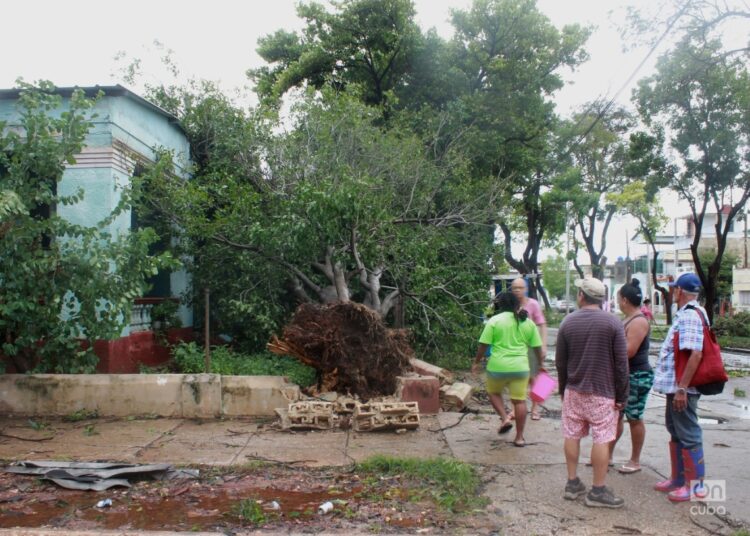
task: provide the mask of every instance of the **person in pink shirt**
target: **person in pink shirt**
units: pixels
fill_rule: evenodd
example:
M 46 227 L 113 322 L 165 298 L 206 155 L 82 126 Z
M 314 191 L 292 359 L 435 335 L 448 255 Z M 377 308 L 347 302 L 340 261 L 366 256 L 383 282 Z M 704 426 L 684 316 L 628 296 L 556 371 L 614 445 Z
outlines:
M 646 298 L 643 302 L 640 308 L 640 313 L 644 315 L 649 324 L 655 324 L 655 318 L 650 308 L 651 300 Z
M 546 321 L 540 305 L 538 301 L 528 297 L 528 287 L 525 278 L 517 278 L 511 284 L 511 292 L 519 299 L 522 309 L 526 310 L 528 314 L 528 318 L 536 324 L 541 338 L 542 344 L 542 349 L 541 364 L 533 353 L 529 353 L 530 377 L 535 377 L 539 370 L 543 370 L 542 362 L 546 359 L 547 343 L 547 330 Z M 541 418 L 538 407 L 538 403 L 532 400 L 531 415 L 531 420 L 538 420 Z

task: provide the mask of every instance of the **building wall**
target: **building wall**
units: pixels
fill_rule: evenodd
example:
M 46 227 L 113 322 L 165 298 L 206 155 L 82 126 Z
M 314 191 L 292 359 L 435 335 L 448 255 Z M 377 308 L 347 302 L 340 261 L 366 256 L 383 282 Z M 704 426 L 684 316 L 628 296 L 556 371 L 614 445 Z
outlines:
M 73 195 L 82 189 L 85 197 L 73 206 L 60 204 L 57 208 L 58 214 L 71 222 L 85 226 L 95 226 L 109 215 L 121 201 L 123 192 L 130 184 L 135 165 L 138 160 L 154 161 L 156 147 L 172 152 L 180 174 L 187 177 L 189 169 L 189 143 L 184 133 L 174 120 L 126 94 L 100 98 L 92 109 L 92 126 L 85 139 L 83 150 L 76 157 L 76 163 L 67 166 L 57 190 L 60 195 Z M 18 128 L 20 115 L 17 100 L 0 99 L 0 121 L 6 121 L 9 129 Z M 131 214 L 129 209 L 120 215 L 106 228 L 115 238 L 130 232 Z M 189 275 L 183 270 L 171 274 L 170 278 L 173 294 L 177 295 L 188 288 L 190 282 Z M 191 309 L 181 305 L 179 313 L 183 326 L 191 326 L 193 321 Z M 69 98 L 63 98 L 61 106 L 50 113 L 58 115 L 69 110 Z M 128 335 L 131 331 L 126 327 L 122 336 Z
M 750 311 L 750 269 L 744 268 L 733 268 L 733 288 L 732 303 L 735 311 Z

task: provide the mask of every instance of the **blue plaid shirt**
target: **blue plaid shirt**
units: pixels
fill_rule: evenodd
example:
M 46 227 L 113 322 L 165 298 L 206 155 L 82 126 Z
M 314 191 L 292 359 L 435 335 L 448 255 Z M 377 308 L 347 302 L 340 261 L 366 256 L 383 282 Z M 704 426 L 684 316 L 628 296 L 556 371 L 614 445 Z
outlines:
M 674 348 L 674 332 L 678 329 L 679 337 L 679 345 L 681 350 L 703 350 L 703 324 L 701 318 L 697 315 L 698 311 L 707 318 L 705 310 L 700 306 L 696 300 L 692 300 L 679 309 L 664 341 L 661 347 L 655 370 L 655 374 L 653 386 L 653 391 L 665 394 L 674 394 L 677 389 L 677 381 L 675 377 Z M 695 388 L 691 387 L 686 390 L 691 394 L 699 393 Z M 692 305 L 697 310 L 686 310 L 687 305 Z

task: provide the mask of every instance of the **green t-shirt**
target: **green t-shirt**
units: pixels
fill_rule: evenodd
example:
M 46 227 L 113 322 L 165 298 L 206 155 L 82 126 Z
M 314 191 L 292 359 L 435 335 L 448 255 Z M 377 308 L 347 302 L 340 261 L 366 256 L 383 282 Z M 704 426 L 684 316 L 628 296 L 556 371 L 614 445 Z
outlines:
M 487 365 L 487 372 L 520 372 L 529 371 L 528 354 L 528 348 L 540 347 L 542 343 L 537 327 L 531 320 L 527 319 L 522 322 L 517 322 L 513 312 L 504 312 L 494 316 L 487 322 L 479 339 L 479 343 L 491 345 L 491 355 Z

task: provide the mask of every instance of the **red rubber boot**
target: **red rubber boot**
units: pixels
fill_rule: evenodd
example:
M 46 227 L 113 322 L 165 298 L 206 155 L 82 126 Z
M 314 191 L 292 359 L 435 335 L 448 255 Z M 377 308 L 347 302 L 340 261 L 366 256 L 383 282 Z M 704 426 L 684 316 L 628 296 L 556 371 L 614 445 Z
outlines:
M 658 482 L 654 485 L 654 489 L 658 491 L 668 493 L 685 485 L 684 464 L 684 460 L 682 454 L 682 447 L 680 443 L 674 441 L 670 441 L 669 446 L 671 465 L 671 479 Z

